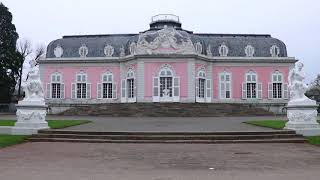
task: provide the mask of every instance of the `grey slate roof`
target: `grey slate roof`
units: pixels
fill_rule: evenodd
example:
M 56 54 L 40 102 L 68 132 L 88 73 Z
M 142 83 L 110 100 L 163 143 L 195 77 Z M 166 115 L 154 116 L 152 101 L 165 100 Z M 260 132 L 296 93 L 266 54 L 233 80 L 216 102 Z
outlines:
M 184 39 L 185 36 L 190 36 L 193 43 L 201 42 L 202 46 L 202 54 L 206 55 L 206 48 L 210 45 L 213 56 L 219 56 L 218 47 L 223 43 L 228 47 L 229 51 L 228 56 L 235 57 L 245 57 L 245 47 L 250 44 L 254 47 L 255 51 L 254 57 L 271 57 L 270 50 L 271 46 L 275 45 L 279 47 L 280 51 L 279 57 L 287 57 L 286 45 L 281 41 L 268 35 L 240 34 L 197 34 L 190 31 L 186 31 L 181 29 L 176 30 L 182 35 L 181 39 Z M 114 52 L 113 57 L 120 57 L 120 48 L 123 46 L 125 49 L 125 54 L 129 56 L 129 45 L 133 42 L 137 42 L 138 40 L 139 34 L 109 34 L 107 35 L 91 35 L 69 36 L 65 36 L 61 39 L 54 40 L 48 45 L 46 57 L 49 58 L 55 58 L 54 51 L 55 47 L 59 44 L 63 49 L 63 53 L 62 57 L 66 58 L 79 57 L 79 48 L 85 43 L 89 51 L 87 57 L 104 57 L 104 47 L 108 44 L 114 47 Z M 151 29 L 147 31 L 156 31 Z

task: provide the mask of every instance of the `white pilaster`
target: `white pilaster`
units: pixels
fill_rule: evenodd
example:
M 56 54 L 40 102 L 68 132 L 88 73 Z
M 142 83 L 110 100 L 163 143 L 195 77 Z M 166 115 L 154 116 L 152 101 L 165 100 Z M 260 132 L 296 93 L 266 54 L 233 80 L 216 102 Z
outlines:
M 138 60 L 137 63 L 137 72 L 136 76 L 137 80 L 137 102 L 144 102 L 144 62 Z

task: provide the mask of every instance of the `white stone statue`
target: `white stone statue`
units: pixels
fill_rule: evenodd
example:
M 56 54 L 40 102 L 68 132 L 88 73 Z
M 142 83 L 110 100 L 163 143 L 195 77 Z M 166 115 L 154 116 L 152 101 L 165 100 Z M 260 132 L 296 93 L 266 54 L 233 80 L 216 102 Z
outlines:
M 303 69 L 303 65 L 301 62 L 297 62 L 294 67 L 289 73 L 288 81 L 289 81 L 290 100 L 287 106 L 287 116 L 289 121 L 285 124 L 285 129 L 295 130 L 297 134 L 301 134 L 305 136 L 309 136 L 320 135 L 320 127 L 317 121 L 317 106 L 316 101 L 312 100 L 305 96 L 305 93 L 308 87 L 304 84 L 305 74 L 302 69 Z
M 23 101 L 37 101 L 44 102 L 44 92 L 42 84 L 40 79 L 39 68 L 40 67 L 36 66 L 36 62 L 37 61 L 33 60 L 29 62 L 30 66 L 30 69 L 28 73 L 28 77 L 27 80 L 22 83 L 22 86 L 25 92 L 25 97 Z
M 289 73 L 288 82 L 289 82 L 290 100 L 288 104 L 289 105 L 293 105 L 297 104 L 302 105 L 316 105 L 316 101 L 312 100 L 305 96 L 305 93 L 308 88 L 308 86 L 303 82 L 305 78 L 305 74 L 303 70 L 303 63 L 299 62 L 298 61 L 295 65 L 295 69 L 294 67 Z
M 163 97 L 168 98 L 170 97 L 170 90 L 168 89 L 163 89 Z

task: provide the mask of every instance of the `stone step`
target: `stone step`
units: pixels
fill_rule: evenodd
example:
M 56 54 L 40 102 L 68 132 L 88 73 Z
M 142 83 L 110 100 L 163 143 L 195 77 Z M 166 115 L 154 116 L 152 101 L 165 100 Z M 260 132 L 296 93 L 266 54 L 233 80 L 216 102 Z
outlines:
M 273 139 L 264 139 L 244 140 L 120 140 L 100 139 L 78 139 L 58 138 L 32 138 L 34 137 L 28 139 L 33 142 L 66 142 L 87 143 L 173 143 L 178 144 L 176 143 L 193 144 L 213 144 L 234 143 L 304 143 L 307 141 L 303 138 L 293 138 L 285 139 L 287 138 Z
M 236 116 L 254 116 L 252 115 L 258 116 L 273 115 L 273 113 L 267 111 L 253 104 L 221 103 L 111 103 L 107 104 L 102 104 L 84 105 L 73 107 L 59 114 L 62 115 L 98 115 L 116 117 L 209 117 Z
M 257 135 L 278 134 L 295 134 L 295 131 L 289 130 L 281 130 L 261 131 L 226 131 L 206 132 L 163 132 L 149 131 L 141 132 L 137 131 L 125 132 L 121 132 L 113 131 L 115 132 L 109 131 L 110 132 L 96 131 L 83 131 L 63 130 L 55 130 L 49 129 L 51 130 L 38 130 L 39 134 L 69 134 L 74 135 L 72 134 L 87 135 L 163 135 L 161 136 L 170 135 L 182 135 L 186 136 L 197 135 L 245 135 Z
M 250 135 L 92 135 L 70 134 L 36 134 L 38 135 L 33 135 L 32 139 L 33 138 L 55 138 L 76 139 L 96 139 L 117 140 L 235 140 L 256 139 L 272 139 L 287 138 L 285 139 L 292 138 L 302 138 L 303 136 L 295 134 L 272 134 Z

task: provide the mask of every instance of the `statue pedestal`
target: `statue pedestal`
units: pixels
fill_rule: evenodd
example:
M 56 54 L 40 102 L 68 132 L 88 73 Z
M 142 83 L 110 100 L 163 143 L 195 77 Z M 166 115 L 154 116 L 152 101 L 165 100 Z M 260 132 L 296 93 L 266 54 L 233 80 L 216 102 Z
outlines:
M 12 127 L 11 132 L 11 134 L 20 135 L 28 135 L 35 134 L 41 129 L 49 129 L 48 124 L 46 120 L 45 119 L 47 107 L 47 105 L 45 105 L 44 101 L 30 101 L 27 100 L 23 101 L 19 101 L 17 105 L 16 104 L 17 110 L 16 114 L 17 116 L 17 122 L 16 122 L 14 127 Z
M 286 107 L 287 109 L 287 116 L 289 120 L 286 124 L 284 129 L 288 129 L 295 130 L 297 134 L 301 134 L 305 136 L 313 136 L 320 135 L 320 126 L 318 122 L 317 121 L 317 109 L 318 105 L 313 104 L 307 105 L 302 105 L 292 104 L 288 103 L 290 104 Z

